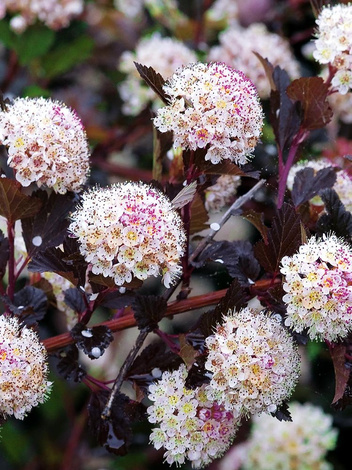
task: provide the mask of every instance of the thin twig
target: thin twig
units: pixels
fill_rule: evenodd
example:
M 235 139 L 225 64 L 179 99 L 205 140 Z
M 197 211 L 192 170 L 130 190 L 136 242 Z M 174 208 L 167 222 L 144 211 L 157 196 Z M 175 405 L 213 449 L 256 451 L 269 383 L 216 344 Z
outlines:
M 235 212 L 249 200 L 255 193 L 265 182 L 263 178 L 252 188 L 245 194 L 237 199 L 225 213 L 222 217 L 220 221 L 218 222 L 219 228 L 216 230 L 211 229 L 208 235 L 201 241 L 192 254 L 189 259 L 190 262 L 194 261 L 197 257 L 206 247 L 210 243 L 214 237 L 233 214 L 235 216 Z

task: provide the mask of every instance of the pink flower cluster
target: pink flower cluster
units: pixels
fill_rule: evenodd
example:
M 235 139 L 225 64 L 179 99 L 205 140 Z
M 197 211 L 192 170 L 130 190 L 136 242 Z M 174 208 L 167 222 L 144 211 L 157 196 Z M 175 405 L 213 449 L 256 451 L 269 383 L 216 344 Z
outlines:
M 160 425 L 152 430 L 150 439 L 156 449 L 164 447 L 166 451 L 164 457 L 169 464 L 175 463 L 180 466 L 187 458 L 191 463 L 193 468 L 200 468 L 210 463 L 213 459 L 221 456 L 231 444 L 237 430 L 238 422 L 230 411 L 225 411 L 224 407 L 208 399 L 205 390 L 205 385 L 194 390 L 185 388 L 185 380 L 187 376 L 187 369 L 183 364 L 178 370 L 171 372 L 164 372 L 161 379 L 149 387 L 149 399 L 155 403 L 147 409 L 148 419 L 151 423 Z
M 115 283 L 120 286 L 132 281 L 133 276 L 139 279 L 144 280 L 151 276 L 157 276 L 162 272 L 164 285 L 168 287 L 180 274 L 181 270 L 179 263 L 184 251 L 185 235 L 181 219 L 168 198 L 158 190 L 144 183 L 131 183 L 115 184 L 105 188 L 95 188 L 83 194 L 81 204 L 72 215 L 72 222 L 69 228 L 70 232 L 79 240 L 81 253 L 92 266 L 92 273 L 114 278 Z
M 39 98 L 35 99 L 23 98 L 16 98 L 12 105 L 8 105 L 6 110 L 0 111 L 0 143 L 8 148 L 8 165 L 14 169 L 17 180 L 24 186 L 28 186 L 34 182 L 40 187 L 44 185 L 51 188 L 56 192 L 64 194 L 68 191 L 78 191 L 86 181 L 89 171 L 89 150 L 86 135 L 82 124 L 76 113 L 63 104 L 49 99 Z
M 179 69 L 163 87 L 165 92 L 170 98 L 170 104 L 159 110 L 153 124 L 162 132 L 172 131 L 174 136 L 174 145 L 187 149 L 207 148 L 205 159 L 215 164 L 226 159 L 242 164 L 247 162 L 260 136 L 263 122 L 263 112 L 256 89 L 251 81 L 241 72 L 221 63 L 194 63 Z
M 287 306 L 287 316 L 285 324 L 300 333 L 307 329 L 310 339 L 333 341 L 344 338 L 352 329 L 352 250 L 348 245 L 334 235 L 329 235 L 320 239 L 310 238 L 306 244 L 302 245 L 297 253 L 290 257 L 286 256 L 281 261 L 281 266 L 280 270 L 284 277 L 283 287 L 286 293 L 283 298 Z

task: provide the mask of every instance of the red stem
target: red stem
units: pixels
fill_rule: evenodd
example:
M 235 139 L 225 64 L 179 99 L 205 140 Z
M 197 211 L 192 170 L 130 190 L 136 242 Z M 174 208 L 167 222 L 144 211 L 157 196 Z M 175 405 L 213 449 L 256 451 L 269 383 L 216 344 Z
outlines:
M 14 227 L 14 223 L 8 221 L 7 224 L 8 237 L 9 247 L 8 273 L 8 280 L 7 295 L 12 302 L 13 298 L 15 289 L 15 255 L 14 250 L 15 252 L 14 243 L 15 238 Z

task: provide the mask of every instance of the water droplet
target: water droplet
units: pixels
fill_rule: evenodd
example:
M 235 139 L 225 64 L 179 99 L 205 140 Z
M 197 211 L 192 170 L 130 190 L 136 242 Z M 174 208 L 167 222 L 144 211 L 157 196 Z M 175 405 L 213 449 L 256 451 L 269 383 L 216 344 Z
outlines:
M 119 290 L 120 293 L 123 294 L 126 292 L 126 288 L 124 287 L 120 287 Z
M 42 237 L 38 235 L 39 236 L 35 236 L 32 240 L 32 244 L 35 246 L 39 247 L 42 243 Z
M 162 373 L 160 369 L 158 368 L 153 368 L 151 372 L 152 376 L 155 378 L 160 378 L 162 375 Z
M 99 358 L 102 354 L 102 353 L 101 349 L 97 347 L 93 347 L 91 351 L 91 355 L 95 357 L 95 358 Z
M 217 223 L 212 223 L 210 226 L 211 229 L 215 231 L 221 230 L 220 229 L 220 225 Z
M 82 336 L 89 338 L 93 336 L 93 332 L 89 329 L 85 330 L 82 330 L 81 333 Z

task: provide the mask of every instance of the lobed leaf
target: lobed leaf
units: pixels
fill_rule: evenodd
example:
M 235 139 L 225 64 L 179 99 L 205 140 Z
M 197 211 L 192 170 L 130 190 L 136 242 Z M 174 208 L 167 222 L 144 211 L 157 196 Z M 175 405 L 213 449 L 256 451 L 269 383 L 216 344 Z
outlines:
M 254 253 L 259 262 L 264 269 L 275 276 L 278 274 L 281 259 L 285 256 L 291 256 L 295 253 L 302 242 L 301 237 L 301 221 L 299 216 L 291 205 L 285 203 L 282 208 L 278 210 L 276 215 L 273 220 L 272 227 L 268 232 L 268 240 L 266 244 L 264 240 L 259 241 L 254 247 Z
M 111 330 L 107 326 L 103 325 L 88 327 L 82 323 L 78 323 L 71 329 L 70 333 L 75 341 L 76 346 L 86 354 L 91 359 L 97 359 L 102 356 L 106 349 L 113 340 L 113 336 Z
M 336 183 L 336 173 L 334 167 L 324 168 L 315 173 L 313 168 L 308 167 L 301 170 L 296 174 L 291 194 L 294 205 L 297 207 L 313 198 L 315 196 L 322 190 L 326 188 L 330 188 Z
M 0 215 L 6 218 L 10 223 L 14 223 L 17 220 L 33 216 L 40 210 L 42 203 L 38 198 L 31 196 L 24 195 L 21 191 L 21 186 L 17 181 L 7 178 L 0 178 Z
M 164 78 L 162 77 L 160 73 L 156 72 L 152 67 L 143 65 L 136 62 L 134 62 L 136 68 L 138 72 L 141 77 L 146 83 L 159 97 L 167 106 L 170 102 L 170 99 L 163 89 L 165 82 Z
M 290 412 L 289 411 L 288 403 L 284 402 L 280 405 L 279 405 L 276 411 L 277 412 L 271 413 L 272 416 L 277 418 L 280 421 L 285 421 L 292 422 L 292 417 Z
M 66 380 L 71 380 L 75 382 L 80 382 L 86 376 L 86 372 L 83 368 L 78 362 L 79 353 L 78 349 L 75 345 L 71 345 L 64 349 L 60 351 L 55 355 L 58 359 L 57 368 L 58 373 Z
M 150 295 L 144 296 L 140 295 L 136 295 L 133 301 L 132 306 L 137 325 L 140 330 L 146 330 L 150 332 L 158 327 L 158 323 L 163 317 L 166 312 L 167 306 L 167 301 L 163 297 L 159 296 Z
M 347 367 L 346 362 L 345 354 L 347 349 L 345 344 L 333 344 L 329 349 L 334 368 L 335 376 L 335 394 L 331 404 L 337 404 L 341 400 L 343 401 L 347 385 L 349 381 L 351 373 L 351 369 Z
M 352 236 L 352 216 L 351 212 L 347 211 L 338 196 L 335 190 L 331 189 L 327 189 L 319 193 L 325 205 L 326 213 L 320 217 L 317 223 L 317 233 L 320 237 L 323 233 L 334 232 L 337 236 L 349 238 Z
M 331 108 L 327 99 L 329 91 L 329 85 L 325 83 L 321 77 L 303 77 L 293 81 L 287 88 L 287 95 L 291 100 L 300 102 L 303 115 L 301 124 L 302 128 L 308 131 L 325 127 L 331 120 L 333 113 Z
M 75 288 L 70 288 L 64 291 L 64 300 L 65 302 L 71 309 L 80 314 L 84 312 L 86 309 L 86 304 L 83 297 L 83 296 L 87 295 L 82 290 Z

